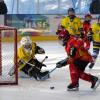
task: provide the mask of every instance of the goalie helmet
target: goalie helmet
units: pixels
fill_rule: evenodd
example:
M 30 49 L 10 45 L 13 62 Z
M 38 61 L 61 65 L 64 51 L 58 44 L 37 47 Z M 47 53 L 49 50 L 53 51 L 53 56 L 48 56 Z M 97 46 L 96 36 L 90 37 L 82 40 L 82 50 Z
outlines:
M 21 46 L 22 46 L 26 49 L 31 49 L 32 42 L 29 36 L 24 36 L 26 37 L 22 37 L 20 44 L 21 42 Z

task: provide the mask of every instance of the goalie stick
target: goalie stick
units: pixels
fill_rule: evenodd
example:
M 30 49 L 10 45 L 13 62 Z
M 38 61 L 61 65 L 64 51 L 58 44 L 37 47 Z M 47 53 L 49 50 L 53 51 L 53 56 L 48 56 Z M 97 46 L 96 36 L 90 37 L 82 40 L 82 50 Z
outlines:
M 47 76 L 58 68 L 59 65 L 60 67 L 59 63 L 56 63 L 56 67 L 54 68 L 50 71 L 49 71 L 48 75 L 47 73 L 44 77 L 40 78 L 43 79 Z M 67 58 L 63 60 L 62 61 L 61 65 L 62 64 L 64 67 L 66 64 L 66 62 Z M 60 61 L 60 62 L 61 62 L 61 61 Z
M 8 75 L 13 76 L 15 72 L 15 66 L 11 67 L 10 72 L 9 70 Z M 27 64 L 34 67 L 35 65 L 32 64 L 24 61 L 25 60 L 21 60 L 21 63 Z M 47 56 L 40 62 L 42 63 L 49 57 Z M 36 68 L 39 70 L 42 70 L 37 67 Z M 20 62 L 16 63 L 19 65 Z
M 36 66 L 35 65 L 28 62 L 26 62 L 23 60 L 20 61 L 24 64 L 27 64 L 33 67 Z M 35 67 L 36 69 L 41 70 L 40 68 L 36 67 Z
M 48 75 L 47 73 L 44 77 L 40 78 L 43 79 L 47 76 L 58 68 L 59 65 L 60 67 L 60 64 L 58 63 L 56 63 L 56 67 L 54 68 L 50 71 L 49 71 Z M 61 63 L 61 67 L 62 65 L 65 66 L 66 64 L 66 62 L 67 58 L 61 61 L 60 60 Z

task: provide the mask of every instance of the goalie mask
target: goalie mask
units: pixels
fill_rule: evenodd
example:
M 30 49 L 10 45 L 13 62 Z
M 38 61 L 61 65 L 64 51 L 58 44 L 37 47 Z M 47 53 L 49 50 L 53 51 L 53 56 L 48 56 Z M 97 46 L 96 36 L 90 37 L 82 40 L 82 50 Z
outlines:
M 31 50 L 32 46 L 32 42 L 29 36 L 26 36 L 22 38 L 20 43 L 22 44 L 20 45 L 24 47 L 24 49 L 29 50 Z
M 65 29 L 63 29 L 59 34 L 58 36 L 59 42 L 61 45 L 65 46 L 70 37 L 69 32 Z

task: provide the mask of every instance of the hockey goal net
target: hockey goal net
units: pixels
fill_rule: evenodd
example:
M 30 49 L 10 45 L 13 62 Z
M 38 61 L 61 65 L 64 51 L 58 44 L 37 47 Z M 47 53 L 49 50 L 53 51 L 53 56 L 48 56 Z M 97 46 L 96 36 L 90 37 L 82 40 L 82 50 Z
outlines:
M 17 32 L 16 28 L 14 28 L 6 26 L 1 26 L 0 24 L 0 85 L 9 85 L 18 84 L 18 78 L 17 63 Z M 15 72 L 13 76 L 11 76 L 8 74 L 10 70 L 14 65 L 14 72 Z

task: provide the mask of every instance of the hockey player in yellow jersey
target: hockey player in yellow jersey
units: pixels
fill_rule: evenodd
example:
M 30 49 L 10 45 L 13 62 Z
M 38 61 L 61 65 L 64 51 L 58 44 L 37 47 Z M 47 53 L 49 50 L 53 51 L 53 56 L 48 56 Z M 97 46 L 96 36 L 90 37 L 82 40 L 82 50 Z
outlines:
M 33 77 L 37 80 L 44 80 L 49 78 L 49 71 L 41 72 L 42 65 L 43 66 L 47 67 L 46 66 L 46 65 L 40 62 L 35 58 L 35 54 L 41 54 L 45 53 L 44 49 L 38 46 L 37 45 L 36 43 L 32 42 L 29 36 L 24 36 L 26 37 L 22 37 L 20 44 L 22 45 L 18 48 L 18 62 L 19 66 L 18 70 L 23 72 L 31 77 Z
M 100 48 L 100 15 L 98 18 L 98 22 L 93 24 L 92 26 L 92 30 L 93 34 L 92 34 L 93 48 L 93 54 L 92 55 L 94 59 L 94 62 L 90 64 L 89 68 L 92 68 L 94 66 L 95 62 L 95 61 L 97 58 L 99 54 Z
M 72 8 L 69 8 L 68 11 L 68 16 L 67 16 L 61 20 L 61 23 L 60 23 L 62 27 L 66 29 L 69 33 L 70 34 L 76 36 L 80 36 L 82 31 L 82 23 L 80 18 L 76 17 L 75 12 L 76 11 Z

